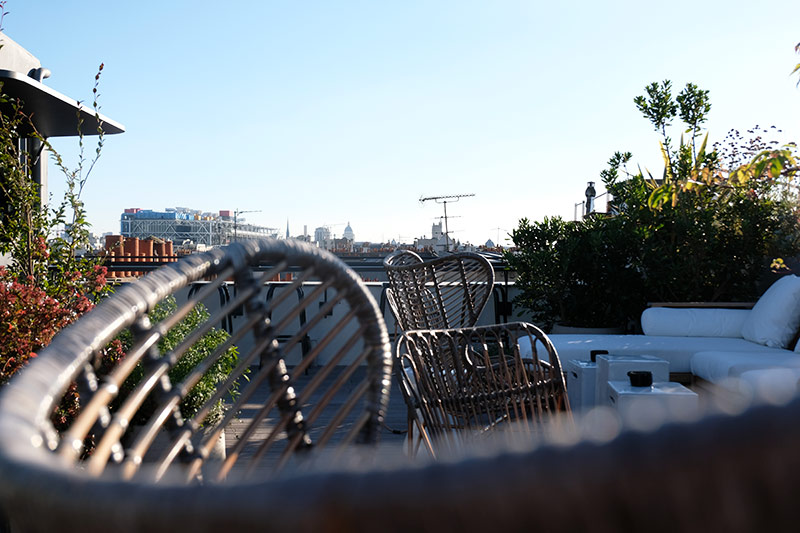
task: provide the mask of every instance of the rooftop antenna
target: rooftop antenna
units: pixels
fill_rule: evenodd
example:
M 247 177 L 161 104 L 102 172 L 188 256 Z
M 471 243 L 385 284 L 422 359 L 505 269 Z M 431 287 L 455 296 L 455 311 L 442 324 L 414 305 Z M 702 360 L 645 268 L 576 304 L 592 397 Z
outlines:
M 497 241 L 495 242 L 496 246 L 501 246 L 500 243 L 500 239 L 499 235 L 501 230 L 507 234 L 509 233 L 507 229 L 499 227 L 494 227 L 496 228 L 490 228 L 490 230 L 496 230 L 497 232 Z
M 461 194 L 457 195 L 452 195 L 429 197 L 421 197 L 419 200 L 421 204 L 427 201 L 432 200 L 444 206 L 444 214 L 446 245 L 446 251 L 450 252 L 449 240 L 448 217 L 446 207 L 449 200 L 451 203 L 459 201 L 462 197 L 472 197 L 476 194 Z

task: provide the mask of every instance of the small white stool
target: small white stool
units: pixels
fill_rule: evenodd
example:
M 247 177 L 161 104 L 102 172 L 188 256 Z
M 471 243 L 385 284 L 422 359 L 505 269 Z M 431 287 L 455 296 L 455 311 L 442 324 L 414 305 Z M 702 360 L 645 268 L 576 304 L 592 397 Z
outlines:
M 608 402 L 619 410 L 623 418 L 636 417 L 636 418 L 647 417 L 661 418 L 662 420 L 677 419 L 685 419 L 696 415 L 698 408 L 698 395 L 680 384 L 672 382 L 654 382 L 650 387 L 633 387 L 628 379 L 624 381 L 608 381 Z
M 652 373 L 653 382 L 669 382 L 669 361 L 650 355 L 638 355 L 634 356 L 606 354 L 597 356 L 597 368 L 595 394 L 595 406 L 611 405 L 609 398 L 609 388 L 608 383 L 612 381 L 624 381 L 629 382 L 627 371 L 648 371 Z

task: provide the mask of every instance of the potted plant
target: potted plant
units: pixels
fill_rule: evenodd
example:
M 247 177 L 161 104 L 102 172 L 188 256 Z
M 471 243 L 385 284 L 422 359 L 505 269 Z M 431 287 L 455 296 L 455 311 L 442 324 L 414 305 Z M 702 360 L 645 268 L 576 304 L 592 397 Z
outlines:
M 182 418 L 188 419 L 194 416 L 200 409 L 215 393 L 219 384 L 225 381 L 237 364 L 238 354 L 236 347 L 232 346 L 219 358 L 188 393 L 179 406 Z M 225 330 L 212 328 L 188 349 L 168 373 L 171 383 L 178 384 L 186 377 L 207 357 L 212 354 L 217 347 L 228 339 L 229 335 Z M 166 355 L 178 346 L 186 336 L 209 318 L 210 314 L 202 304 L 197 304 L 184 319 L 167 331 L 158 344 L 159 353 Z M 158 323 L 176 311 L 177 303 L 172 295 L 157 304 L 148 316 L 153 324 Z M 143 378 L 145 370 L 140 362 L 121 388 L 119 402 L 123 401 Z M 150 418 L 156 406 L 152 394 L 145 401 L 133 419 L 134 424 L 142 424 Z M 224 406 L 221 399 L 201 423 L 209 426 L 223 417 Z M 121 332 L 118 339 L 120 346 L 114 353 L 126 353 L 133 341 L 130 331 Z M 224 458 L 224 432 L 221 437 L 221 447 L 217 453 Z M 235 389 L 230 393 L 236 395 Z

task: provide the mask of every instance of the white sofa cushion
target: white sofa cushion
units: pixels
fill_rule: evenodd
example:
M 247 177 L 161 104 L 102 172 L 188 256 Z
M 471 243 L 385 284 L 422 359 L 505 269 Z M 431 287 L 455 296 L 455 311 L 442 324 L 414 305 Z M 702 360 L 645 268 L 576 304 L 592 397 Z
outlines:
M 641 322 L 643 332 L 649 336 L 719 337 L 741 338 L 743 325 L 751 311 L 743 309 L 693 308 L 672 308 L 656 307 L 647 309 L 642 313 Z
M 773 404 L 782 405 L 793 399 L 800 390 L 800 368 L 771 368 L 767 369 L 751 370 L 742 373 L 737 380 L 722 385 L 732 387 L 737 391 L 756 402 L 765 402 Z
M 757 302 L 744 322 L 741 333 L 743 338 L 759 344 L 777 348 L 785 348 L 792 340 L 800 325 L 800 278 L 794 275 L 787 275 L 775 282 L 761 297 Z
M 775 351 L 791 354 L 792 352 L 770 348 L 738 338 L 716 337 L 688 337 L 633 335 L 586 335 L 554 334 L 548 336 L 555 346 L 563 367 L 564 363 L 569 360 L 589 360 L 591 350 L 607 350 L 610 354 L 623 355 L 654 355 L 670 362 L 670 372 L 691 372 L 690 360 L 697 351 L 711 351 L 767 353 Z M 524 355 L 531 352 L 526 338 L 521 338 L 520 348 Z
M 760 351 L 745 352 L 741 351 L 734 352 L 728 351 L 698 351 L 691 359 L 690 364 L 692 374 L 698 377 L 714 383 L 722 383 L 731 378 L 739 378 L 744 372 L 772 368 L 800 368 L 800 355 L 787 350 L 775 349 L 770 349 L 762 347 Z

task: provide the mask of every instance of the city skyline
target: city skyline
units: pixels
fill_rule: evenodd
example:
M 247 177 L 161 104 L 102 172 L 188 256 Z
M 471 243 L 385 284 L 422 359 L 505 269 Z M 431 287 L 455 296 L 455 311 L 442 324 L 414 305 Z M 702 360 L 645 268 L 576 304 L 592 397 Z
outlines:
M 176 207 L 156 208 L 125 208 L 120 215 L 120 225 L 117 231 L 109 231 L 94 235 L 100 242 L 104 236 L 111 235 L 135 236 L 141 238 L 155 236 L 180 244 L 186 237 L 193 244 L 200 244 L 206 246 L 221 244 L 224 239 L 214 241 L 213 235 L 220 229 L 212 227 L 221 224 L 229 226 L 238 222 L 238 227 L 252 229 L 277 238 L 291 238 L 308 240 L 316 243 L 345 238 L 354 243 L 388 244 L 393 242 L 406 245 L 414 245 L 419 241 L 421 246 L 434 246 L 436 241 L 444 237 L 443 222 L 432 222 L 429 236 L 427 232 L 408 241 L 389 239 L 385 241 L 371 241 L 367 239 L 359 239 L 349 222 L 317 227 L 309 231 L 307 224 L 302 224 L 303 232 L 292 232 L 290 228 L 291 220 L 287 220 L 285 235 L 281 235 L 279 228 L 263 226 L 250 228 L 251 224 L 244 216 L 234 216 L 231 210 L 206 211 L 184 207 Z M 469 243 L 477 246 L 481 246 L 485 243 Z M 184 225 L 184 229 L 176 229 Z
M 800 131 L 800 93 L 792 76 L 800 3 L 787 1 L 731 7 L 729 3 L 676 1 L 668 6 L 622 1 L 576 6 L 520 1 L 493 3 L 443 1 L 396 4 L 241 2 L 225 8 L 181 0 L 158 6 L 120 4 L 88 0 L 76 7 L 63 2 L 9 0 L 3 30 L 42 61 L 53 75 L 44 83 L 65 94 L 89 102 L 97 65 L 105 64 L 100 86 L 102 112 L 126 126 L 125 134 L 106 137 L 102 155 L 82 195 L 94 233 L 116 231 L 123 208 L 191 205 L 203 210 L 261 211 L 247 216 L 255 224 L 280 228 L 286 218 L 312 228 L 349 221 L 365 241 L 384 242 L 422 237 L 443 214 L 441 205 L 418 202 L 421 197 L 475 193 L 448 207 L 452 237 L 475 244 L 500 240 L 524 217 L 537 220 L 555 214 L 571 220 L 590 180 L 602 191 L 599 174 L 614 151 L 632 151 L 634 165 L 658 175 L 662 167 L 657 134 L 632 103 L 650 82 L 671 79 L 676 94 L 688 81 L 710 91 L 712 107 L 707 127 L 711 142 L 722 140 L 730 129 L 777 126 L 783 130 L 780 141 L 798 140 Z M 75 140 L 52 140 L 71 167 L 77 151 Z M 57 200 L 64 183 L 51 163 L 50 189 Z M 669 134 L 677 141 L 682 132 L 676 121 Z M 87 156 L 93 151 L 92 138 L 85 139 Z

